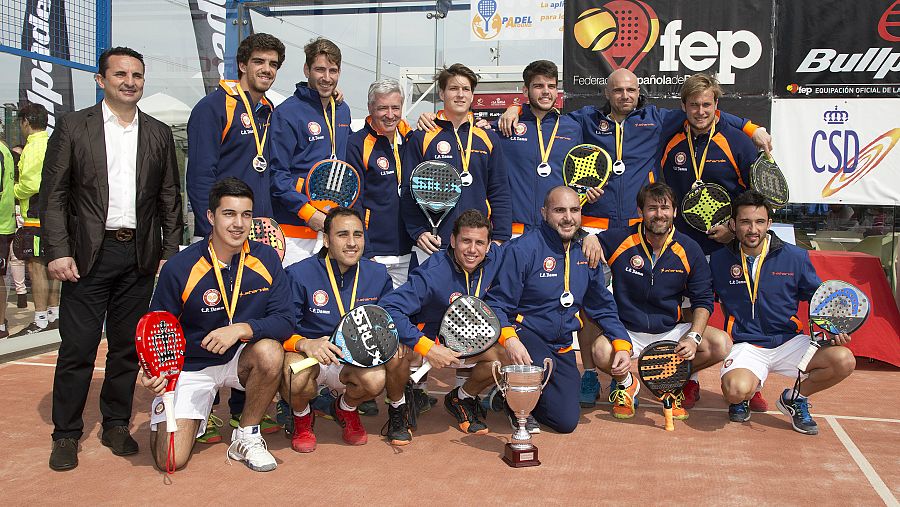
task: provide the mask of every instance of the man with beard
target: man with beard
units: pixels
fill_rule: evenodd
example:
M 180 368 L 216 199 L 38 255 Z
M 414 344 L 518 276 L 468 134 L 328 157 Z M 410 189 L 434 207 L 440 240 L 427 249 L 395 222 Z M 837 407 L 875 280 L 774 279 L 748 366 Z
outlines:
M 728 336 L 722 331 L 706 325 L 713 309 L 712 280 L 709 267 L 700 247 L 691 239 L 674 228 L 673 221 L 676 214 L 673 191 L 668 185 L 658 182 L 647 186 L 638 193 L 637 204 L 642 222 L 633 226 L 607 230 L 597 235 L 613 274 L 613 293 L 621 320 L 628 332 L 632 343 L 632 358 L 637 357 L 649 344 L 661 340 L 678 341 L 676 352 L 688 361 L 692 361 L 695 373 L 722 360 L 728 352 Z M 639 383 L 629 371 L 623 375 L 611 373 L 615 352 L 607 340 L 596 340 L 592 350 L 594 362 L 600 370 L 613 375 L 610 398 L 614 418 L 633 418 Z M 682 315 L 681 305 L 683 297 L 689 297 L 692 305 L 692 319 L 690 323 L 680 322 Z M 672 411 L 677 419 L 686 419 L 688 415 L 679 396 Z M 688 384 L 699 390 L 695 375 Z
M 746 422 L 750 419 L 749 401 L 772 372 L 791 377 L 798 375 L 797 366 L 809 347 L 810 337 L 804 334 L 797 314 L 799 301 L 809 301 L 821 282 L 805 250 L 784 242 L 769 230 L 772 222 L 770 205 L 763 195 L 750 190 L 737 197 L 732 204 L 733 216 L 729 223 L 736 237 L 728 246 L 713 253 L 710 260 L 714 286 L 726 317 L 726 327 L 735 342 L 723 365 L 721 372 L 722 391 L 729 404 L 729 419 L 734 422 Z M 847 334 L 832 335 L 827 336 L 833 345 L 818 349 L 810 361 L 799 389 L 784 389 L 776 403 L 780 411 L 790 417 L 794 430 L 804 434 L 816 435 L 819 429 L 809 413 L 808 396 L 838 384 L 852 373 L 856 363 L 851 351 L 843 346 L 851 340 Z
M 612 374 L 623 375 L 628 372 L 631 361 L 631 343 L 627 332 L 618 318 L 616 304 L 606 287 L 602 271 L 599 267 L 591 269 L 576 237 L 581 225 L 581 208 L 578 194 L 571 188 L 560 186 L 551 190 L 545 198 L 542 210 L 543 221 L 539 227 L 525 234 L 506 247 L 504 259 L 486 301 L 496 311 L 503 327 L 500 341 L 506 348 L 510 361 L 515 364 L 542 364 L 545 358 L 553 358 L 554 369 L 532 414 L 537 421 L 561 433 L 573 432 L 580 416 L 578 395 L 579 373 L 572 345 L 572 333 L 580 328 L 579 309 L 603 326 L 615 352 L 611 366 Z

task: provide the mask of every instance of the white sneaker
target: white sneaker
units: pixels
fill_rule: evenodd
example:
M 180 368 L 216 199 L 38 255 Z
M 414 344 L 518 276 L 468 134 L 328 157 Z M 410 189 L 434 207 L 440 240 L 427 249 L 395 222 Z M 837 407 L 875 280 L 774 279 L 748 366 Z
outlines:
M 243 433 L 240 428 L 233 430 L 232 437 L 232 442 L 227 451 L 227 457 L 234 460 L 242 461 L 252 470 L 260 472 L 264 472 L 274 470 L 277 465 L 276 460 L 267 449 L 267 444 L 256 427 L 256 433 L 252 434 Z

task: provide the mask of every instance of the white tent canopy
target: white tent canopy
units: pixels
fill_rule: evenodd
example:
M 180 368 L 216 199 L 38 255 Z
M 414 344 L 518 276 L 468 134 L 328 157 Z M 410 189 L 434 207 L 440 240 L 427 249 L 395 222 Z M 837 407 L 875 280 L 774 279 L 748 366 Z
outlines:
M 138 106 L 143 112 L 171 126 L 181 126 L 186 125 L 191 112 L 191 108 L 181 101 L 169 95 L 160 92 L 149 96 L 144 97 L 139 101 Z

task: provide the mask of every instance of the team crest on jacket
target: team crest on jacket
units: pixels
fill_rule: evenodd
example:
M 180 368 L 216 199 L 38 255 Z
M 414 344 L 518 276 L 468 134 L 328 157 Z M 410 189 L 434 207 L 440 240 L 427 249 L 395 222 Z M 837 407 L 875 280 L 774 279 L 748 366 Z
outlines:
M 455 292 L 454 292 L 450 295 L 448 303 L 452 304 L 455 300 L 462 296 L 461 292 L 457 291 Z
M 525 135 L 527 131 L 527 126 L 523 123 L 517 123 L 515 127 L 515 133 L 516 135 L 521 136 Z
M 730 271 L 732 277 L 736 279 L 738 279 L 742 277 L 743 273 L 742 269 L 740 265 L 735 264 L 731 266 Z
M 547 272 L 553 272 L 556 266 L 556 259 L 549 256 L 544 259 L 543 264 L 543 269 Z
M 209 289 L 203 293 L 203 301 L 206 305 L 210 307 L 214 307 L 218 305 L 221 301 L 221 296 L 220 292 L 216 289 Z
M 313 121 L 312 121 L 307 124 L 307 127 L 309 131 L 312 135 L 319 135 L 321 132 L 321 127 L 317 122 Z
M 636 270 L 640 270 L 643 268 L 644 264 L 644 260 L 641 256 L 636 254 L 636 255 L 632 256 L 630 260 L 630 263 L 632 267 Z
M 598 129 L 599 131 L 604 132 L 608 131 L 610 127 L 608 121 L 604 120 L 599 121 Z
M 380 169 L 385 170 L 389 168 L 389 162 L 387 158 L 382 156 L 376 160 L 376 164 Z
M 246 128 L 250 128 L 252 125 L 251 119 L 247 112 L 245 112 L 241 114 L 241 122 L 245 129 Z
M 674 159 L 677 165 L 683 165 L 686 161 L 686 154 L 683 152 L 677 152 Z
M 314 292 L 312 300 L 316 306 L 324 306 L 328 303 L 329 299 L 328 294 L 323 290 L 318 290 Z
M 438 142 L 436 146 L 436 149 L 439 154 L 445 155 L 449 153 L 451 149 L 451 146 L 449 142 L 443 140 L 439 142 Z

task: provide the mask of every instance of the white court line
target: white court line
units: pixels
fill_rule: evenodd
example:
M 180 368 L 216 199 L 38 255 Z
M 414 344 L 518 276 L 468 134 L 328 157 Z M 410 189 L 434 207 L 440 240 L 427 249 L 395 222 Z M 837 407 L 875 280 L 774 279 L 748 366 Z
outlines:
M 31 366 L 56 367 L 56 364 L 42 363 L 31 362 L 15 361 L 11 361 L 3 364 L 16 365 Z M 105 371 L 105 368 L 99 367 L 94 367 L 94 371 Z
M 833 416 L 823 416 L 832 428 L 839 439 L 865 476 L 886 505 L 890 507 L 900 506 L 896 498 L 865 457 Z

